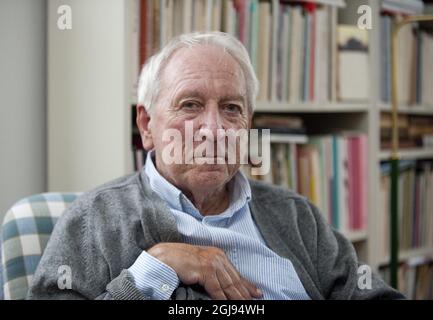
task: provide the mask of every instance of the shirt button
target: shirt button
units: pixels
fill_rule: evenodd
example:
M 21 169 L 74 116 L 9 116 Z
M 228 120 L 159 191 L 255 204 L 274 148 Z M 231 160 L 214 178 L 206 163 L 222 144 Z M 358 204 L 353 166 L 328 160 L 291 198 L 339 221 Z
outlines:
M 163 292 L 167 292 L 170 288 L 171 287 L 167 284 L 163 284 L 161 287 L 161 289 Z

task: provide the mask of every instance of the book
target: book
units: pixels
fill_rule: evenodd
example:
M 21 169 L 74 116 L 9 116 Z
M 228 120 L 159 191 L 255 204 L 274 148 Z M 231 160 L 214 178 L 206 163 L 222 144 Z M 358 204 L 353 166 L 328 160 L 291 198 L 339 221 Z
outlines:
M 391 44 L 391 35 L 392 17 L 388 15 L 382 15 L 381 18 L 381 30 L 380 34 L 381 44 L 381 81 L 381 97 L 382 101 L 386 103 L 390 103 L 391 99 Z
M 324 0 L 316 1 L 245 0 L 188 0 L 184 1 L 168 0 L 140 0 L 140 34 L 139 38 L 140 66 L 153 54 L 174 37 L 183 33 L 219 30 L 232 34 L 244 44 L 249 54 L 260 84 L 258 96 L 258 101 L 267 101 L 297 103 L 303 102 L 324 103 L 336 101 L 337 65 L 336 32 L 338 23 L 336 6 L 342 5 L 343 1 Z
M 399 172 L 400 170 L 398 185 L 399 192 L 398 196 L 399 220 L 399 238 L 400 248 L 404 250 L 427 247 L 431 246 L 433 235 L 433 220 L 432 216 L 433 200 L 431 196 L 433 181 L 433 161 L 429 160 L 408 160 L 399 162 Z M 388 162 L 381 163 L 381 201 L 384 212 L 384 219 L 381 226 L 385 243 L 381 255 L 388 256 L 389 250 L 389 227 L 388 222 L 390 194 L 390 166 Z
M 407 148 L 428 147 L 428 137 L 433 134 L 433 118 L 426 116 L 399 114 L 398 117 L 398 123 L 399 145 L 400 148 Z M 392 124 L 391 113 L 385 112 L 381 114 L 380 122 L 381 148 L 384 149 L 388 149 L 391 147 L 392 129 Z
M 256 71 L 257 73 L 257 77 L 260 83 L 259 91 L 257 100 L 261 101 L 268 101 L 269 99 L 268 86 L 269 88 L 269 67 L 270 45 L 271 13 L 271 7 L 270 2 L 264 1 L 259 2 L 259 41 L 260 45 L 257 53 L 257 60 L 258 66 Z
M 367 226 L 367 205 L 368 201 L 367 188 L 367 177 L 368 173 L 367 160 L 367 138 L 365 134 L 352 132 L 338 134 L 316 135 L 309 136 L 308 142 L 303 144 L 272 142 L 271 151 L 272 157 L 271 174 L 255 178 L 263 181 L 288 187 L 306 197 L 318 207 L 326 219 L 333 227 L 342 232 L 359 231 L 365 230 Z
M 427 106 L 433 106 L 433 96 L 431 88 L 433 84 L 433 73 L 425 70 L 432 70 L 432 52 L 433 39 L 430 29 L 422 24 L 410 24 L 402 27 L 398 35 L 398 43 L 396 52 L 397 72 L 397 97 L 399 105 L 410 106 L 414 106 L 418 105 Z M 407 10 L 394 10 L 384 9 L 380 18 L 381 60 L 381 71 L 380 92 L 381 100 L 385 103 L 391 103 L 391 39 L 392 25 L 404 19 Z
M 296 103 L 301 101 L 301 92 L 302 88 L 301 84 L 301 80 L 303 61 L 303 56 L 301 50 L 303 46 L 304 42 L 304 27 L 303 29 L 304 21 L 304 16 L 302 11 L 302 7 L 298 6 L 291 7 L 291 22 L 292 26 L 290 40 L 291 38 L 290 57 L 290 65 L 289 67 L 291 71 L 290 75 L 289 84 L 289 103 Z
M 368 32 L 353 25 L 338 25 L 338 59 L 339 63 L 338 70 L 338 97 L 339 101 L 352 102 L 357 102 L 368 101 L 370 95 L 369 80 L 369 55 L 368 57 L 369 47 Z
M 416 257 L 410 259 L 406 262 L 400 263 L 398 267 L 398 290 L 404 294 L 408 299 L 425 300 L 429 300 L 433 299 L 433 262 L 431 258 L 427 257 Z M 389 267 L 386 266 L 379 269 L 380 274 L 385 281 L 389 283 L 390 279 L 390 274 Z

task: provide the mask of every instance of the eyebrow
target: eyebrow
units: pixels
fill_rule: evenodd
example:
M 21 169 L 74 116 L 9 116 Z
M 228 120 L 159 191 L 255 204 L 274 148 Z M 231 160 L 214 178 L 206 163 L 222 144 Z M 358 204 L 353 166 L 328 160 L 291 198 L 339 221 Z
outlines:
M 224 102 L 229 101 L 240 101 L 245 102 L 245 97 L 242 95 L 231 95 L 227 96 L 221 99 L 220 101 Z
M 194 90 L 191 91 L 190 90 L 186 91 L 180 92 L 174 100 L 175 104 L 176 104 L 183 99 L 191 98 L 192 97 L 196 97 L 203 98 L 203 94 L 198 91 Z M 225 96 L 219 100 L 219 102 L 236 101 L 238 101 L 245 102 L 246 100 L 244 95 L 236 94 L 232 94 L 234 95 L 229 95 Z

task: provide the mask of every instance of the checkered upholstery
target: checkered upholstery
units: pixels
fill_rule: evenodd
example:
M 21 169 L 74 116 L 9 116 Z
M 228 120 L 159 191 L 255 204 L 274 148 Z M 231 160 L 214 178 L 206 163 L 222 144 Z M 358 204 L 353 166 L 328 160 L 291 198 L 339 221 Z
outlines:
M 45 193 L 28 197 L 16 203 L 6 214 L 1 229 L 1 262 L 2 288 L 5 299 L 23 299 L 25 298 L 34 273 L 56 222 L 68 205 L 70 204 L 78 197 L 79 193 Z

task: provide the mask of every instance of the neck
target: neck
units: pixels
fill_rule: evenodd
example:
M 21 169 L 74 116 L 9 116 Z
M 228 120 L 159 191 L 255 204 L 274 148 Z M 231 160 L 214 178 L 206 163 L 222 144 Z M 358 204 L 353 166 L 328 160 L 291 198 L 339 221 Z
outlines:
M 203 216 L 212 215 L 216 215 L 221 213 L 229 207 L 230 199 L 229 191 L 226 185 L 221 188 L 216 190 L 209 191 L 201 189 L 199 190 L 195 190 L 183 191 L 188 198 L 194 205 Z
M 191 202 L 203 216 L 215 215 L 219 214 L 223 212 L 229 207 L 230 201 L 230 192 L 227 184 L 225 184 L 220 187 L 210 189 L 204 188 L 200 186 L 196 188 L 178 183 L 164 170 L 164 166 L 158 165 L 158 160 L 157 158 L 155 162 L 154 160 L 155 167 L 160 174 L 169 182 L 173 185 L 180 189 L 182 192 Z

